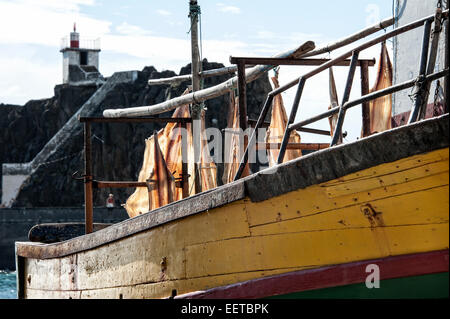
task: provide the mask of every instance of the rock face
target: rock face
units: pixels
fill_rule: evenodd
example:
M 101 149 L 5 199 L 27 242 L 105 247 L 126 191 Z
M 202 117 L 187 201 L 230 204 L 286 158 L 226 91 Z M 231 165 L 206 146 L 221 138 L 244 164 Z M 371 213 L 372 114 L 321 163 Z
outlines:
M 54 90 L 55 96 L 49 99 L 35 100 L 31 100 L 23 106 L 12 106 L 4 105 L 0 106 L 0 125 L 1 130 L 0 139 L 0 163 L 18 162 L 16 163 L 31 161 L 47 142 L 64 124 L 92 95 L 98 88 L 94 86 L 81 86 L 57 85 Z
M 11 162 L 19 163 L 29 161 L 41 150 L 44 145 L 64 124 L 96 91 L 95 87 L 56 86 L 54 98 L 37 101 L 31 101 L 22 107 L 1 105 L 8 114 L 8 122 L 0 117 L 2 130 L 0 134 L 2 163 Z M 12 207 L 56 207 L 81 206 L 84 202 L 84 182 L 72 178 L 72 174 L 77 171 L 82 175 L 84 171 L 83 150 L 83 131 L 80 123 L 80 128 L 76 130 L 72 137 L 61 145 L 45 165 L 41 165 L 30 177 L 22 188 Z M 142 164 L 145 141 L 155 130 L 159 130 L 164 124 L 154 123 L 140 124 L 118 123 L 92 123 L 92 154 L 94 179 L 116 181 L 136 181 Z M 173 85 L 147 86 L 147 79 L 176 76 L 175 72 L 169 71 L 158 72 L 154 67 L 145 67 L 133 82 L 117 84 L 104 98 L 95 109 L 94 116 L 102 116 L 103 110 L 110 108 L 121 108 L 156 104 L 182 94 L 189 82 Z M 256 118 L 271 87 L 267 75 L 247 85 L 248 99 L 248 118 Z M 228 96 L 226 95 L 206 102 L 206 127 L 225 129 L 228 111 Z M 109 193 L 114 194 L 117 204 L 124 203 L 134 189 L 106 189 L 94 190 L 94 206 L 104 206 Z M 204 87 L 209 87 L 227 80 L 232 75 L 225 75 L 218 77 L 205 79 Z M 203 60 L 203 70 L 219 68 L 224 65 Z M 180 75 L 190 73 L 190 65 L 181 69 Z M 172 111 L 158 116 L 169 117 Z M 221 177 L 221 164 L 217 173 Z M 17 151 L 7 152 L 17 147 Z
M 32 100 L 27 103 L 23 106 L 0 104 L 0 163 L 23 163 L 31 161 L 50 139 L 66 122 L 92 95 L 97 90 L 97 86 L 80 86 L 58 85 L 54 88 L 54 97 L 48 99 Z M 2 188 L 0 185 L 0 195 Z

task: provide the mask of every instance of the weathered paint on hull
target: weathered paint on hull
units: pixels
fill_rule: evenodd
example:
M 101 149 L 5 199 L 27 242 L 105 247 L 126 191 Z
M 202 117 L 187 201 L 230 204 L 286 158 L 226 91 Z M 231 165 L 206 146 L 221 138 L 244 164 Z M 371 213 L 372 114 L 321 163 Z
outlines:
M 260 202 L 253 202 L 247 198 L 201 213 L 167 223 L 93 249 L 57 258 L 45 259 L 23 258 L 24 298 L 162 298 L 171 296 L 175 289 L 177 295 L 288 272 L 378 258 L 448 249 L 449 235 L 448 219 L 449 199 L 449 148 L 438 150 L 375 166 L 334 180 L 300 189 Z

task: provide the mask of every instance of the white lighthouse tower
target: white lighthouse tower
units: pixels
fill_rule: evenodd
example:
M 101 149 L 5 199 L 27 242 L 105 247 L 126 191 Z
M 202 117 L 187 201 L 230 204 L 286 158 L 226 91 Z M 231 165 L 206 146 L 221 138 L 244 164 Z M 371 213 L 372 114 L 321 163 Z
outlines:
M 63 52 L 63 84 L 72 84 L 82 82 L 91 82 L 102 78 L 102 77 L 99 71 L 99 61 L 100 43 L 100 39 L 92 39 L 84 38 L 80 40 L 80 36 L 78 32 L 76 32 L 76 24 L 74 23 L 73 32 L 70 33 L 70 38 L 66 37 L 62 39 L 60 52 Z

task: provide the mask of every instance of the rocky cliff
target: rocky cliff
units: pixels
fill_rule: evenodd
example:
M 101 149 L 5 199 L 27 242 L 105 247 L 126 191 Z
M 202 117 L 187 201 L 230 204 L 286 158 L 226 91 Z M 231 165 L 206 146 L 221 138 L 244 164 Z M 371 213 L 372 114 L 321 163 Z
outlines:
M 0 163 L 18 163 L 30 161 L 60 129 L 77 110 L 90 100 L 96 91 L 97 87 L 60 85 L 55 88 L 55 97 L 48 99 L 30 102 L 23 106 L 0 105 Z M 77 171 L 83 174 L 83 133 L 81 123 L 76 130 L 71 131 L 70 138 L 61 142 L 45 163 L 40 164 L 24 184 L 13 206 L 18 207 L 49 207 L 80 206 L 84 203 L 83 182 L 72 178 L 72 174 Z M 93 170 L 94 178 L 99 180 L 128 181 L 136 180 L 142 163 L 144 147 L 144 139 L 164 125 L 158 124 L 149 124 L 107 123 L 109 124 L 92 124 Z M 147 80 L 153 78 L 171 77 L 178 74 L 171 71 L 158 72 L 154 67 L 145 67 L 142 71 L 134 73 L 137 77 L 133 81 L 117 83 L 102 99 L 90 116 L 102 116 L 103 109 L 151 105 L 179 95 L 185 90 L 189 82 L 171 86 L 167 85 L 147 86 Z M 271 89 L 267 75 L 248 85 L 248 118 L 256 118 L 267 94 Z M 228 109 L 228 96 L 223 96 L 206 102 L 206 127 L 225 128 Z M 100 206 L 104 204 L 108 193 L 113 193 L 118 203 L 123 203 L 135 189 L 103 189 L 94 191 L 94 204 Z M 230 74 L 218 77 L 205 79 L 204 86 L 209 87 L 229 79 Z M 203 60 L 203 70 L 222 67 L 224 65 Z M 180 75 L 190 73 L 190 64 L 180 70 Z M 171 116 L 171 112 L 159 116 Z

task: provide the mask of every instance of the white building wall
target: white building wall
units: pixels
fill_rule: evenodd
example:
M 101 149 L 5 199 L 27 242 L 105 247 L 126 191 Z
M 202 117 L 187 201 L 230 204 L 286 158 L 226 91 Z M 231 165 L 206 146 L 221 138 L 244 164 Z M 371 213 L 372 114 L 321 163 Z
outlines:
M 396 84 L 416 78 L 418 76 L 424 27 L 423 26 L 398 36 L 394 38 L 394 74 L 393 78 L 394 84 Z M 437 0 L 396 0 L 396 16 L 399 17 L 395 27 L 399 27 L 429 15 L 434 15 L 436 8 Z M 408 95 L 412 93 L 410 88 L 393 94 L 393 114 L 394 116 L 411 110 L 412 102 Z M 444 70 L 445 62 L 445 32 L 443 28 L 440 34 L 439 50 L 436 62 L 435 71 Z M 436 80 L 431 84 L 429 99 L 428 103 L 433 103 L 436 84 Z M 445 8 L 447 0 L 443 0 L 443 8 Z M 441 79 L 441 86 L 443 86 L 443 79 Z M 432 28 L 435 26 L 433 22 Z
M 99 52 L 97 51 L 88 51 L 88 65 L 95 66 L 99 71 Z
M 76 51 L 67 50 L 63 52 L 63 83 L 69 83 L 69 65 L 79 65 L 80 57 L 80 52 Z

